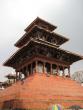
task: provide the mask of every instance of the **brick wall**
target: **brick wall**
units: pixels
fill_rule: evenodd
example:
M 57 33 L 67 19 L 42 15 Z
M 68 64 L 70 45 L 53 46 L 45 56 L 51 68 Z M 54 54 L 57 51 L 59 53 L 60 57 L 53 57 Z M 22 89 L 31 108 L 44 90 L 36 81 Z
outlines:
M 76 82 L 72 80 L 69 78 L 65 78 L 57 76 L 50 75 L 49 77 L 44 74 L 40 75 L 41 74 L 34 74 L 23 81 L 19 81 L 11 86 L 0 92 L 0 108 L 10 108 L 8 107 L 16 108 L 20 108 L 41 109 L 48 109 L 50 105 L 57 103 L 55 104 L 60 104 L 67 108 L 72 105 L 78 105 L 82 107 L 83 107 L 83 87 Z

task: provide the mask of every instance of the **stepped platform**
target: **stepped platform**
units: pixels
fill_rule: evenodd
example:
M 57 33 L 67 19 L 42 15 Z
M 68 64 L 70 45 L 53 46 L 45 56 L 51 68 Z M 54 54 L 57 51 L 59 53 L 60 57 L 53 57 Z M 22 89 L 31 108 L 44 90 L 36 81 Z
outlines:
M 80 105 L 78 106 L 83 107 L 83 88 L 80 84 L 75 81 L 71 80 L 70 78 L 57 76 L 51 75 L 47 76 L 49 75 L 36 73 L 21 81 L 19 81 L 15 83 L 11 86 L 1 91 L 0 92 L 0 109 L 9 108 L 13 108 L 13 109 L 17 108 L 26 109 L 47 109 L 53 104 L 61 104 L 64 108 L 68 108 L 73 105 Z

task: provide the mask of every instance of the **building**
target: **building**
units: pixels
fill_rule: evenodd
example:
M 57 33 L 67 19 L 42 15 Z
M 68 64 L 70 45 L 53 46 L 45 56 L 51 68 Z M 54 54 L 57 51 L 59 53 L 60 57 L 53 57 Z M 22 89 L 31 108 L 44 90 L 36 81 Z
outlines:
M 76 82 L 71 80 L 70 75 L 71 71 L 70 70 L 70 65 L 71 65 L 75 62 L 83 59 L 83 56 L 70 52 L 59 47 L 64 43 L 67 42 L 69 39 L 65 37 L 54 32 L 54 31 L 57 27 L 45 21 L 38 17 L 25 29 L 25 33 L 15 44 L 15 46 L 18 47 L 18 51 L 11 56 L 4 64 L 4 66 L 8 66 L 14 68 L 16 72 L 16 77 L 17 82 L 13 85 L 5 90 L 3 91 L 5 92 L 1 93 L 4 98 L 3 99 L 1 106 L 1 108 L 18 108 L 25 109 L 23 108 L 36 109 L 47 109 L 50 105 L 55 103 L 59 103 L 66 107 L 68 107 L 77 104 L 83 107 L 83 88 L 78 84 Z M 5 93 L 7 93 L 7 97 L 5 99 Z M 11 92 L 7 92 L 11 89 Z M 24 78 L 22 77 L 24 74 Z M 11 96 L 9 95 L 12 94 Z
M 70 65 L 74 62 L 82 59 L 83 57 L 81 56 L 68 51 L 61 49 L 60 46 L 61 45 L 69 40 L 69 39 L 58 34 L 53 32 L 53 30 L 57 28 L 57 27 L 50 24 L 39 18 L 37 18 L 25 29 L 26 33 L 23 36 L 23 37 L 18 40 L 15 45 L 15 46 L 19 48 L 19 50 L 11 57 L 4 63 L 4 66 L 8 66 L 13 67 L 16 71 L 17 74 L 19 74 L 19 78 L 21 74 L 24 74 L 26 78 L 28 74 L 33 74 L 34 72 L 37 73 L 37 72 L 42 73 L 56 74 L 57 73 L 59 74 L 58 70 L 63 72 L 62 75 L 65 75 L 64 70 L 67 69 L 68 69 L 68 74 L 70 77 Z
M 8 80 L 10 85 L 16 82 L 17 76 L 16 78 L 16 74 L 13 74 L 11 73 L 5 76 Z
M 3 84 L 3 82 L 0 82 L 0 90 L 3 90 L 4 89 Z

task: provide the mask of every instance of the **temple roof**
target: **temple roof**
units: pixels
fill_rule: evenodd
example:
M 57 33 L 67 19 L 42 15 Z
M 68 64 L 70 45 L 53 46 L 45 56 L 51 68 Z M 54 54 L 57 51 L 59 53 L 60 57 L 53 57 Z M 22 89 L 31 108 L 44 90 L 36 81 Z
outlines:
M 36 31 L 41 32 L 48 34 L 50 35 L 48 36 L 55 37 L 57 40 L 57 45 L 61 45 L 69 40 L 69 39 L 59 34 L 54 32 L 50 32 L 50 31 L 43 28 L 37 25 L 34 25 L 31 29 L 20 38 L 15 44 L 15 46 L 20 47 L 24 46 L 28 41 L 30 37 L 30 35 L 31 33 L 33 37 L 34 35 L 33 36 L 34 32 L 38 32 Z
M 20 56 L 18 55 L 22 55 L 24 51 L 26 51 L 29 46 L 32 45 L 33 47 L 37 45 L 37 43 L 40 47 L 41 49 L 42 46 L 46 46 L 52 49 L 55 49 L 55 53 L 57 51 L 62 53 L 66 55 L 64 56 L 68 56 L 66 57 L 71 56 L 71 61 L 72 59 L 71 64 L 79 60 L 82 60 L 83 58 L 83 56 L 79 55 L 69 51 L 63 49 L 58 47 L 57 49 L 57 47 L 52 45 L 49 43 L 43 42 L 45 41 L 37 40 L 33 40 L 33 39 L 29 42 L 23 47 L 17 50 L 16 53 L 13 54 L 4 64 L 4 66 L 10 66 L 12 61 L 14 60 L 15 62 L 15 58 L 16 59 Z M 63 56 L 62 55 L 62 57 L 63 57 Z
M 41 27 L 50 31 L 52 31 L 58 27 L 56 26 L 55 26 L 52 24 L 38 17 L 24 30 L 27 32 L 35 25 L 37 25 Z
M 57 26 L 52 25 L 49 23 L 37 17 L 25 30 L 27 32 L 22 36 L 24 37 L 22 37 L 16 42 L 15 46 L 19 47 L 21 49 L 19 49 L 3 64 L 6 66 L 14 67 L 10 65 L 14 64 L 12 63 L 19 62 L 20 59 L 17 58 L 21 58 L 22 61 L 23 58 L 21 57 L 23 53 L 30 49 L 29 46 L 32 45 L 30 46 L 35 47 L 37 44 L 38 46 L 40 51 L 41 47 L 43 47 L 48 48 L 52 50 L 52 52 L 50 52 L 51 56 L 52 57 L 62 61 L 65 61 L 71 64 L 75 62 L 83 59 L 83 56 L 79 55 L 69 51 L 63 49 L 59 47 L 61 45 L 69 40 L 69 39 L 63 36 L 58 34 L 55 32 L 52 31 L 57 28 L 55 27 Z M 56 55 L 52 56 L 53 52 Z M 50 41 L 53 40 L 55 41 Z M 43 38 L 44 36 L 44 40 Z M 45 53 L 44 55 L 46 55 Z M 28 55 L 29 57 L 29 54 Z M 31 58 L 31 55 L 30 56 Z

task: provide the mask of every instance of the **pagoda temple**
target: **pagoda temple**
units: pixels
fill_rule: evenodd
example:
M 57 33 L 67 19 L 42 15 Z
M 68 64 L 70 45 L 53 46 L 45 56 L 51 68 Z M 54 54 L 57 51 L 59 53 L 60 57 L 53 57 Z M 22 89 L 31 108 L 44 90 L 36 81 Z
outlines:
M 58 28 L 57 27 L 46 21 L 38 17 L 25 29 L 25 33 L 15 44 L 15 46 L 19 48 L 18 49 L 6 62 L 5 60 L 4 66 L 6 66 L 14 68 L 16 72 L 16 82 L 11 86 L 5 89 L 1 94 L 0 101 L 0 108 L 11 108 L 15 109 L 19 108 L 24 110 L 25 109 L 46 109 L 51 105 L 56 103 L 59 104 L 63 105 L 65 107 L 69 107 L 73 105 L 78 105 L 82 107 L 83 107 L 83 87 L 75 82 L 76 81 L 71 80 L 70 75 L 71 75 L 70 66 L 71 65 L 75 62 L 83 59 L 83 56 L 74 53 L 63 49 L 60 46 L 66 42 L 70 40 L 69 39 L 53 31 Z M 2 96 L 3 100 L 1 100 Z
M 4 66 L 8 66 L 13 67 L 16 71 L 17 77 L 19 74 L 19 78 L 21 74 L 24 74 L 25 77 L 29 76 L 30 74 L 39 73 L 56 74 L 60 75 L 59 74 L 59 72 L 62 71 L 62 74 L 64 77 L 65 73 L 65 69 L 68 69 L 68 73 L 66 73 L 69 77 L 70 75 L 70 65 L 75 62 L 82 59 L 83 57 L 79 55 L 73 53 L 60 48 L 61 45 L 69 40 L 68 38 L 64 37 L 63 36 L 58 34 L 52 31 L 57 28 L 57 27 L 37 17 L 25 30 L 27 32 L 16 42 L 15 46 L 19 48 L 17 52 L 7 60 L 4 64 Z

